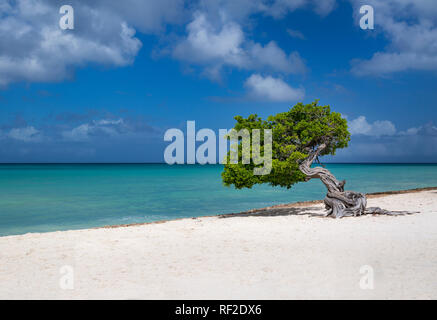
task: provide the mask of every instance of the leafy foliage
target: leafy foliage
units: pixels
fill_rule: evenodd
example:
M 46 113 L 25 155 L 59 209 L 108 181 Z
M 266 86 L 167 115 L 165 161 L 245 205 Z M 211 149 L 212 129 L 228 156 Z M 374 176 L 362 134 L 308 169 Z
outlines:
M 256 184 L 267 183 L 273 186 L 280 186 L 289 188 L 294 184 L 305 180 L 305 176 L 299 169 L 299 163 L 324 142 L 327 146 L 319 155 L 335 155 L 336 149 L 347 147 L 350 137 L 347 127 L 347 121 L 341 117 L 341 113 L 331 112 L 330 106 L 318 106 L 318 101 L 308 104 L 298 103 L 288 111 L 273 116 L 269 116 L 267 120 L 263 120 L 256 115 L 251 115 L 247 118 L 236 116 L 235 130 L 247 129 L 251 135 L 253 129 L 271 129 L 273 138 L 272 153 L 272 171 L 266 175 L 254 175 L 253 170 L 255 163 L 244 164 L 240 161 L 236 164 L 230 164 L 230 151 L 228 155 L 227 162 L 222 173 L 223 183 L 227 186 L 234 185 L 237 189 L 250 188 Z M 242 149 L 241 142 L 238 146 L 241 160 Z M 261 133 L 261 145 L 264 137 Z

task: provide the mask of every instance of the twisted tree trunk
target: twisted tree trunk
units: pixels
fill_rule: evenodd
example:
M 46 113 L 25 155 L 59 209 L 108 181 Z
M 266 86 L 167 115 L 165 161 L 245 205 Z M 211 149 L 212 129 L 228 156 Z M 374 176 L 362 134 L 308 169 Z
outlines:
M 345 180 L 339 182 L 330 171 L 322 167 L 317 167 L 311 168 L 312 163 L 316 160 L 320 153 L 326 148 L 326 144 L 321 144 L 315 151 L 311 152 L 309 156 L 300 164 L 299 168 L 306 176 L 307 181 L 314 178 L 319 178 L 327 188 L 327 194 L 324 200 L 325 206 L 327 210 L 326 216 L 332 216 L 336 218 L 340 218 L 346 216 L 357 216 L 365 214 L 380 214 L 395 215 L 410 214 L 413 212 L 401 211 L 389 211 L 376 207 L 366 208 L 367 202 L 366 195 L 362 193 L 351 191 L 344 191 Z

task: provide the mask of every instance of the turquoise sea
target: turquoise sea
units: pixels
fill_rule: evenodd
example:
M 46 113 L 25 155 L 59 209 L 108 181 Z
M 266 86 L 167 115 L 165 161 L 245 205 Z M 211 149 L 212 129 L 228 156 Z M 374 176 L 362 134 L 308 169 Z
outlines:
M 145 222 L 160 220 L 238 212 L 254 208 L 297 201 L 321 199 L 325 196 L 324 186 L 317 180 L 298 184 L 288 190 L 284 188 L 275 188 L 265 185 L 243 190 L 224 187 L 221 182 L 222 165 L 180 165 L 170 166 L 165 164 L 9 164 L 0 165 L 0 236 L 37 232 L 86 228 L 101 226 Z M 433 186 L 437 186 L 437 164 L 328 164 L 327 166 L 338 178 L 347 180 L 346 188 L 363 192 L 373 192 Z

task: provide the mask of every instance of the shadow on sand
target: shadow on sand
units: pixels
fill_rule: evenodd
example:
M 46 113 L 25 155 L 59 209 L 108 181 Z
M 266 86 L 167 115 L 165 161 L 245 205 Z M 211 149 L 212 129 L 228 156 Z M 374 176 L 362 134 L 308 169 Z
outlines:
M 285 216 L 294 215 L 303 216 L 307 215 L 313 217 L 325 217 L 326 211 L 324 208 L 310 207 L 286 207 L 282 208 L 277 208 L 263 209 L 252 211 L 238 213 L 234 213 L 226 214 L 219 215 L 219 218 L 244 217 L 264 217 Z

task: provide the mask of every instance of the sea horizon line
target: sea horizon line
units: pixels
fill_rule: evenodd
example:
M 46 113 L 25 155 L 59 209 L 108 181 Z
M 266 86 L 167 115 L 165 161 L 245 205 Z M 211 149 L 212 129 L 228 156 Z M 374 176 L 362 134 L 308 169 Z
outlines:
M 0 162 L 0 166 L 3 165 L 151 165 L 155 164 L 159 165 L 178 166 L 214 166 L 223 166 L 224 164 L 217 163 L 215 164 L 201 164 L 197 163 L 191 164 L 186 163 L 184 164 L 178 164 L 170 165 L 165 162 Z M 424 164 L 437 165 L 437 162 L 325 162 L 322 164 L 385 164 Z

